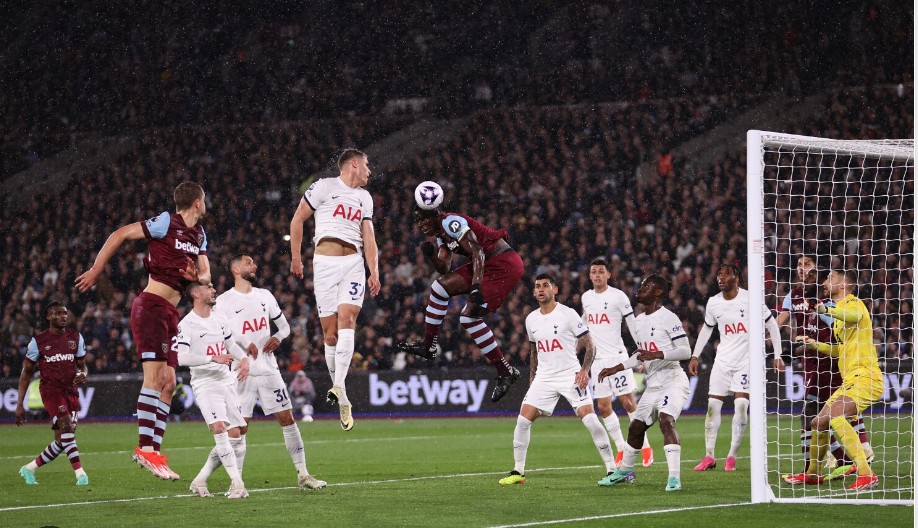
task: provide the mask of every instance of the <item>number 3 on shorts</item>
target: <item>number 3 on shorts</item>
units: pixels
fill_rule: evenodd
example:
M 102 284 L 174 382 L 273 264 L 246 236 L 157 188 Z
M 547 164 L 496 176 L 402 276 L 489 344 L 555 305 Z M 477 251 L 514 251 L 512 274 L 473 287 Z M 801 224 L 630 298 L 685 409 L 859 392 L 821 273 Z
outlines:
M 276 402 L 280 403 L 288 399 L 288 397 L 285 389 L 275 389 L 274 391 L 277 397 Z
M 348 293 L 352 296 L 356 296 L 362 293 L 363 285 L 357 282 L 351 282 L 351 288 Z
M 661 407 L 665 407 L 667 405 L 668 401 L 668 396 L 666 395 L 664 395 L 664 398 Z

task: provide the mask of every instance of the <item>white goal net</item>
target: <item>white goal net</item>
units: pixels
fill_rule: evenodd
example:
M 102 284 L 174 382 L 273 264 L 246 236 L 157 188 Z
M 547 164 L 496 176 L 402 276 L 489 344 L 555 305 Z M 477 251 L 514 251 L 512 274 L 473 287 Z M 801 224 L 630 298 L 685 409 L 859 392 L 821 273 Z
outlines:
M 753 502 L 771 501 L 894 504 L 914 504 L 915 423 L 912 399 L 914 339 L 914 140 L 846 141 L 754 131 L 749 131 L 747 149 L 748 219 L 751 373 L 750 431 Z M 792 340 L 797 336 L 819 334 L 843 347 L 842 331 L 829 316 L 820 318 L 810 307 L 821 301 L 832 307 L 832 295 L 822 285 L 831 270 L 851 270 L 857 275 L 857 285 L 851 293 L 862 301 L 868 310 L 884 388 L 879 400 L 849 422 L 857 433 L 862 452 L 873 457 L 869 467 L 878 477 L 876 488 L 851 491 L 857 473 L 816 484 L 790 484 L 783 477 L 803 473 L 816 450 L 809 448 L 813 436 L 806 424 L 842 382 L 830 358 L 814 351 L 806 352 Z M 755 316 L 765 304 L 783 324 L 784 369 L 778 373 L 771 357 L 766 358 L 762 318 Z M 853 456 L 833 434 L 826 459 L 840 466 L 850 464 Z M 821 475 L 831 475 L 832 469 L 820 464 Z

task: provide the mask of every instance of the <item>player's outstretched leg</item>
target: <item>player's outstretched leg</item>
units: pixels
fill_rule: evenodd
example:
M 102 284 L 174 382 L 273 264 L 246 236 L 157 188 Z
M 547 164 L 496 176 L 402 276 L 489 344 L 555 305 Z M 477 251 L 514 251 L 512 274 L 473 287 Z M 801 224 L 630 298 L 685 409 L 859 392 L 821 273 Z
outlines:
M 641 447 L 642 463 L 643 467 L 649 467 L 653 464 L 654 460 L 653 451 L 649 443 L 649 440 L 645 432 L 643 440 L 642 449 Z M 629 420 L 629 424 L 634 422 L 635 412 L 628 412 Z M 630 424 L 629 427 L 630 430 Z
M 431 285 L 425 316 L 425 333 L 423 341 L 413 342 L 402 342 L 397 344 L 397 348 L 401 351 L 410 354 L 429 360 L 434 360 L 437 355 L 437 346 L 438 334 L 448 309 L 449 295 L 439 281 L 434 281 Z
M 148 388 L 142 388 L 137 403 L 137 412 L 139 431 L 139 443 L 133 454 L 133 460 L 156 476 L 162 479 L 169 479 L 170 475 L 162 469 L 162 459 L 154 449 L 153 442 L 160 391 Z
M 740 397 L 734 399 L 734 414 L 732 422 L 732 434 L 730 451 L 726 460 L 724 469 L 727 471 L 735 471 L 736 467 L 736 457 L 745 432 L 748 420 L 748 413 L 749 399 Z
M 82 467 L 76 442 L 74 433 L 71 432 L 61 434 L 61 444 L 70 461 L 77 478 L 77 485 L 89 485 L 89 480 L 85 471 Z
M 40 467 L 54 460 L 63 450 L 63 446 L 56 440 L 45 448 L 41 454 L 20 469 L 19 474 L 25 479 L 26 484 L 33 485 L 38 484 L 33 473 Z
M 520 484 L 525 483 L 525 466 L 526 458 L 531 437 L 531 429 L 533 422 L 521 415 L 518 416 L 513 438 L 514 460 L 514 469 L 510 472 L 508 476 L 499 481 L 499 485 Z
M 218 451 L 215 446 L 208 455 L 208 459 L 198 474 L 193 480 L 190 486 L 189 490 L 201 497 L 214 497 L 208 490 L 207 485 L 207 481 L 215 470 L 222 465 Z
M 583 415 L 582 420 L 584 425 L 590 433 L 597 449 L 602 459 L 608 474 L 614 471 L 615 467 L 615 462 L 609 437 L 599 420 L 598 416 L 592 411 Z
M 859 440 L 858 434 L 846 418 L 842 416 L 836 416 L 830 420 L 830 426 L 845 448 L 849 455 L 854 461 L 857 468 L 858 477 L 854 484 L 848 487 L 849 490 L 859 490 L 870 489 L 877 486 L 878 482 L 878 477 L 871 469 L 864 450 Z
M 715 398 L 708 398 L 708 408 L 705 420 L 705 447 L 706 451 L 705 456 L 699 464 L 693 469 L 696 471 L 704 471 L 716 468 L 715 449 L 718 431 L 721 423 L 721 412 L 723 401 Z
M 633 447 L 627 442 L 624 449 L 624 454 L 620 465 L 605 477 L 599 480 L 597 484 L 601 486 L 612 486 L 623 483 L 633 484 L 636 479 L 634 468 L 635 463 L 640 450 Z

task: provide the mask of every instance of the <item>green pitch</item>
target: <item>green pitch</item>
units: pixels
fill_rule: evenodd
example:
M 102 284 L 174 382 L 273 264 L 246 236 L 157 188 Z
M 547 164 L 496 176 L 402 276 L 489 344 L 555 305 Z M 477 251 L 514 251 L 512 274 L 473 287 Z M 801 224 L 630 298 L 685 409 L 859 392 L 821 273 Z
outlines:
M 244 478 L 252 497 L 234 502 L 221 496 L 205 499 L 190 496 L 187 489 L 214 443 L 203 422 L 169 423 L 166 438 L 172 468 L 182 476 L 181 482 L 161 482 L 131 461 L 130 454 L 136 444 L 136 424 L 82 424 L 76 433 L 82 460 L 91 482 L 87 487 L 76 487 L 74 475 L 64 456 L 35 472 L 39 486 L 27 486 L 16 472 L 48 444 L 52 434 L 46 425 L 0 426 L 0 526 L 171 526 L 248 525 L 271 526 L 438 526 L 485 527 L 566 520 L 570 526 L 606 526 L 623 522 L 630 526 L 839 526 L 865 524 L 872 526 L 910 526 L 915 509 L 902 506 L 746 505 L 750 497 L 748 447 L 742 449 L 735 474 L 720 470 L 730 439 L 730 416 L 725 414 L 718 445 L 719 469 L 699 474 L 691 470 L 703 455 L 703 416 L 685 416 L 677 422 L 683 445 L 682 492 L 664 493 L 667 471 L 659 429 L 649 431 L 657 460 L 652 468 L 637 467 L 637 483 L 602 489 L 595 484 L 605 473 L 587 430 L 573 417 L 542 418 L 533 425 L 525 485 L 497 486 L 497 481 L 512 468 L 513 418 L 380 420 L 358 419 L 354 430 L 346 434 L 331 420 L 299 425 L 306 443 L 307 462 L 312 474 L 330 483 L 325 490 L 304 492 L 295 489 L 296 477 L 276 422 L 254 422 L 249 433 Z M 219 468 L 209 482 L 211 492 L 224 492 L 230 484 L 225 472 Z M 897 438 L 912 450 L 912 437 L 886 435 L 886 439 Z M 867 425 L 880 440 L 881 419 Z M 891 472 L 896 465 L 886 460 L 877 470 Z M 887 446 L 877 457 L 894 452 Z M 632 514 L 619 520 L 607 516 Z M 686 507 L 685 511 L 654 513 Z

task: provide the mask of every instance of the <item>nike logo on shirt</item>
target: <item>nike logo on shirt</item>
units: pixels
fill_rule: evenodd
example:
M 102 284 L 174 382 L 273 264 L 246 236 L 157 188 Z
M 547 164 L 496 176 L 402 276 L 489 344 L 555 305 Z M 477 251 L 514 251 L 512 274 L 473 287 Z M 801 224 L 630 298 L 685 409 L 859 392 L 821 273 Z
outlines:
M 237 314 L 244 310 L 245 309 L 241 309 L 234 312 L 237 313 Z

